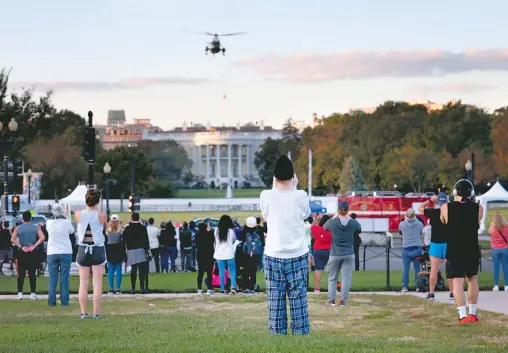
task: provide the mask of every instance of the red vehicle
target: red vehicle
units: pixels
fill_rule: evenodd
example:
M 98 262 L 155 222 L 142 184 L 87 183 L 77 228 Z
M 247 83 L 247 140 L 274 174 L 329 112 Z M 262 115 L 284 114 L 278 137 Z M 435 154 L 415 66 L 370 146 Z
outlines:
M 397 233 L 399 224 L 405 216 L 406 210 L 412 207 L 415 211 L 418 217 L 426 224 L 428 218 L 418 212 L 418 207 L 426 201 L 429 200 L 430 196 L 421 194 L 418 195 L 414 194 L 402 195 L 397 192 L 352 192 L 347 195 L 342 195 L 338 197 L 338 201 L 347 201 L 350 206 L 350 213 L 355 213 L 358 219 L 362 224 L 362 230 L 367 224 L 365 231 L 380 232 L 387 232 Z M 371 222 L 366 221 L 371 220 Z

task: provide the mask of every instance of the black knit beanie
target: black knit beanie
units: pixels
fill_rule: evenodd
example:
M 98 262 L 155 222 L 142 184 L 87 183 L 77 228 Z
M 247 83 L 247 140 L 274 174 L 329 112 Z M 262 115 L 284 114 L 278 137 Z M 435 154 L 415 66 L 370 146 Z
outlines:
M 274 171 L 274 177 L 278 180 L 282 181 L 286 181 L 291 180 L 294 176 L 294 170 L 293 165 L 291 161 L 286 155 L 282 155 L 276 162 L 275 164 Z

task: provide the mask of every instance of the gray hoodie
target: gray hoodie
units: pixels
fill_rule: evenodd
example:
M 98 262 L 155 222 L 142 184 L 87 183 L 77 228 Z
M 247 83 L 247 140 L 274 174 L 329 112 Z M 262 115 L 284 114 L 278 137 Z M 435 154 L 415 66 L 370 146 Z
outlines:
M 354 254 L 354 235 L 356 231 L 361 230 L 361 227 L 358 221 L 355 220 L 348 217 L 342 217 L 330 219 L 324 224 L 323 229 L 332 231 L 332 248 L 330 254 L 332 256 L 346 256 Z
M 414 247 L 421 247 L 422 245 L 421 239 L 421 235 L 424 225 L 416 218 L 411 219 L 406 219 L 399 224 L 399 231 L 401 232 L 403 239 L 403 243 L 402 248 Z

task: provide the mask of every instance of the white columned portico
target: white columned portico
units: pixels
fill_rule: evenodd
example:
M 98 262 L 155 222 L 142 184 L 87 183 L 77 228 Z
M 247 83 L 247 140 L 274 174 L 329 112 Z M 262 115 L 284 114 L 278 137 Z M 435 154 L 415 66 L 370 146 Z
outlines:
M 206 144 L 206 173 L 205 177 L 208 178 L 211 176 L 211 172 L 210 155 L 210 145 L 208 144 Z
M 251 146 L 252 145 L 248 144 L 246 146 L 246 173 L 247 175 L 251 175 Z
M 197 175 L 200 176 L 203 174 L 202 171 L 202 160 L 201 149 L 201 145 L 198 145 L 197 147 L 198 151 L 197 156 L 198 156 L 197 161 L 198 159 L 197 170 Z
M 238 144 L 237 154 L 238 154 L 237 177 L 241 178 L 242 176 L 242 155 L 241 157 L 242 151 L 242 144 Z
M 217 144 L 216 147 L 216 164 L 217 162 L 216 169 L 216 178 L 219 179 L 220 179 L 221 172 L 220 157 L 221 152 L 220 145 L 221 144 Z
M 232 168 L 232 144 L 228 144 L 228 183 L 230 178 L 231 179 L 233 177 Z

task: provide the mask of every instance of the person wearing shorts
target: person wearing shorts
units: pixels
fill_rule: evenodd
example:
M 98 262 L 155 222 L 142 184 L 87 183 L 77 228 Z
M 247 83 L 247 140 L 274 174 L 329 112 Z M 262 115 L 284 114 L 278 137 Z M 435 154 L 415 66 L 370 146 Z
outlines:
M 454 192 L 454 202 L 448 204 L 444 204 L 441 209 L 441 221 L 447 225 L 448 243 L 446 257 L 448 263 L 447 274 L 448 278 L 453 278 L 453 293 L 459 316 L 459 324 L 465 324 L 478 322 L 476 309 L 479 295 L 478 278 L 477 278 L 481 257 L 478 241 L 478 232 L 483 214 L 483 209 L 481 205 L 472 201 L 474 194 L 474 187 L 469 180 L 463 179 L 455 183 Z M 464 292 L 464 278 L 467 278 L 468 288 L 469 315 L 467 315 L 466 302 Z
M 101 195 L 99 190 L 90 188 L 85 195 L 86 209 L 75 213 L 75 218 L 77 225 L 78 251 L 76 261 L 79 266 L 80 285 L 78 295 L 82 319 L 88 319 L 87 308 L 90 268 L 92 269 L 93 277 L 93 314 L 92 318 L 99 320 L 102 297 L 102 281 L 104 273 L 106 261 L 106 252 L 104 231 L 107 225 L 107 214 L 99 211 Z
M 425 202 L 419 207 L 419 212 L 423 214 L 430 219 L 431 231 L 431 240 L 429 250 L 429 255 L 431 268 L 431 272 L 429 278 L 429 292 L 426 299 L 435 300 L 435 289 L 438 279 L 439 264 L 444 260 L 446 264 L 447 238 L 446 224 L 443 224 L 441 220 L 441 207 L 449 202 L 446 193 L 439 193 L 439 195 L 435 195 Z M 447 276 L 447 280 L 450 291 L 449 299 L 453 299 L 453 279 Z M 436 208 L 429 208 L 430 203 L 434 204 Z
M 324 271 L 329 259 L 331 246 L 331 231 L 323 229 L 324 224 L 331 218 L 327 215 L 323 215 L 320 219 L 318 218 L 315 223 L 319 222 L 311 227 L 311 233 L 314 240 L 314 258 L 315 270 L 314 274 L 315 286 L 314 293 L 320 293 L 320 281 L 322 272 Z

